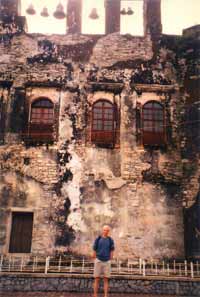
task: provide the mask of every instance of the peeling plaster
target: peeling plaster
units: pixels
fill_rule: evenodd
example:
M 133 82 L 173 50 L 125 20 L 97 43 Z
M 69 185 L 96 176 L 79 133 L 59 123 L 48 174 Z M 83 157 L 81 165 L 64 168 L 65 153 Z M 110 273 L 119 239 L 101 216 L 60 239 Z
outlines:
M 121 178 L 119 177 L 117 178 L 109 179 L 105 179 L 106 185 L 107 185 L 109 189 L 113 190 L 115 189 L 119 189 L 123 187 L 127 182 Z

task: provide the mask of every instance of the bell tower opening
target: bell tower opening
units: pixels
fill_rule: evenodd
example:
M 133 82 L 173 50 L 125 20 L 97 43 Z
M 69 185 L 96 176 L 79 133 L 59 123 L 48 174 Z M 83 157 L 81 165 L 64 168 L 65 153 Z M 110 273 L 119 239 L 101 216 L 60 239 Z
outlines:
M 82 13 L 82 33 L 85 34 L 105 34 L 105 9 L 104 0 L 100 0 L 96 1 L 92 0 L 84 0 L 82 6 L 83 4 Z
M 27 21 L 28 33 L 32 33 L 53 34 L 66 34 L 66 24 L 67 4 L 68 0 L 62 0 L 58 2 L 57 0 L 52 0 L 50 1 L 46 0 L 40 1 L 42 0 L 33 0 L 35 1 L 27 0 L 21 0 L 21 15 L 26 17 Z
M 121 0 L 120 21 L 120 33 L 123 34 L 130 34 L 136 36 L 143 36 L 144 34 L 143 14 L 144 5 L 143 0 L 137 0 L 131 1 L 127 0 L 123 0 L 122 2 Z

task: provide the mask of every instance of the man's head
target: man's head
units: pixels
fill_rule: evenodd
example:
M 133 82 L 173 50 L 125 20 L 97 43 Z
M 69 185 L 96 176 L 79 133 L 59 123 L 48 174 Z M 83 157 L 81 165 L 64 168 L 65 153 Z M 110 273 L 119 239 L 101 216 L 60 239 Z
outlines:
M 108 225 L 104 225 L 102 229 L 102 235 L 103 237 L 107 237 L 109 235 L 110 231 L 110 227 Z

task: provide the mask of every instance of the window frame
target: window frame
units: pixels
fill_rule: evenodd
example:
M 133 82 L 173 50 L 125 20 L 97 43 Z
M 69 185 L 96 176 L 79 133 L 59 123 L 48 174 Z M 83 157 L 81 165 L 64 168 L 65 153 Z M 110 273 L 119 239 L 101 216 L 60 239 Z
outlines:
M 142 142 L 144 146 L 162 146 L 166 145 L 166 113 L 165 108 L 162 103 L 156 100 L 149 100 L 142 106 L 141 115 L 141 122 L 142 138 Z M 160 115 L 156 114 L 156 111 L 160 111 L 158 110 L 162 111 L 162 120 L 161 117 L 161 113 Z M 152 108 L 145 108 L 148 104 L 152 104 Z M 150 128 L 148 131 L 148 125 L 145 126 L 146 123 L 150 123 Z M 156 105 L 160 107 L 161 108 L 155 108 Z M 161 132 L 159 129 L 162 128 Z M 145 111 L 147 111 L 146 113 L 145 115 Z
M 46 99 L 41 98 L 43 99 L 37 99 L 33 101 L 31 105 L 30 118 L 30 122 L 34 124 L 39 124 L 43 125 L 48 124 L 53 124 L 54 122 L 54 106 L 51 100 L 44 98 Z M 49 113 L 47 113 L 48 115 L 47 120 L 51 119 L 51 122 L 45 122 L 45 117 L 42 117 L 42 115 L 45 116 L 45 110 L 52 110 L 52 115 L 53 116 L 49 117 Z M 42 100 L 47 102 L 51 104 L 51 106 L 37 106 L 37 103 L 42 101 Z M 33 109 L 35 115 L 40 115 L 39 119 L 43 118 L 43 121 L 32 121 L 37 119 L 37 117 L 33 119 Z M 40 112 L 37 113 L 36 111 L 39 110 L 40 108 Z
M 118 112 L 115 103 L 103 98 L 94 102 L 92 106 L 91 115 L 91 142 L 99 146 L 106 147 L 114 147 L 116 142 L 117 122 L 117 116 Z M 94 120 L 101 121 L 101 123 L 102 129 L 94 129 Z M 106 118 L 105 117 L 105 111 L 107 110 L 112 110 L 112 119 Z M 95 109 L 103 111 L 99 114 L 102 116 L 98 118 L 94 118 L 94 111 Z M 112 129 L 105 130 L 105 125 L 106 121 L 107 123 L 112 122 L 112 126 L 108 125 L 107 127 L 112 127 Z M 97 108 L 96 107 L 97 103 L 98 104 L 102 103 L 101 107 Z M 104 107 L 105 102 L 106 103 L 110 105 L 110 107 Z M 109 114 L 110 116 L 110 113 L 106 114 L 108 115 Z
M 46 97 L 40 97 L 31 102 L 29 109 L 28 131 L 28 136 L 30 141 L 45 142 L 52 142 L 54 139 L 55 118 L 55 105 L 52 100 Z M 33 110 L 38 110 L 37 109 L 41 111 L 39 112 L 34 114 L 38 116 L 34 119 L 41 119 L 42 115 L 44 116 L 45 112 L 43 111 L 48 110 L 52 110 L 51 117 L 50 116 L 51 121 L 49 122 L 41 121 L 43 120 L 36 122 L 32 121 Z M 43 101 L 45 101 L 49 103 L 50 104 L 46 106 L 44 105 L 38 106 L 36 105 Z M 48 117 L 47 115 L 47 119 L 48 121 Z

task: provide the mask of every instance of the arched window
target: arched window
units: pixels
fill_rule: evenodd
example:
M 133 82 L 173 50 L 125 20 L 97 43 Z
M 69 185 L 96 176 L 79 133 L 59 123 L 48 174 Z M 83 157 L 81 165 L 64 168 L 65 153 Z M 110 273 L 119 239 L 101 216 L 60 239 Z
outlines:
M 108 101 L 104 100 L 101 100 L 94 103 L 92 111 L 92 129 L 91 138 L 92 142 L 93 142 L 100 145 L 108 145 L 113 146 L 115 141 L 116 119 L 116 114 L 114 111 L 114 105 Z
M 31 136 L 31 139 L 42 141 L 52 140 L 53 138 L 53 134 L 54 114 L 54 106 L 52 102 L 49 99 L 45 98 L 40 98 L 33 102 L 31 106 L 30 116 L 29 129 L 29 136 Z
M 53 116 L 53 103 L 48 99 L 40 99 L 34 102 L 33 103 L 31 109 L 31 122 L 35 124 L 52 124 L 53 122 L 54 117 Z
M 143 107 L 142 114 L 142 120 L 143 140 L 143 144 L 146 145 L 156 145 L 160 146 L 165 144 L 165 120 L 164 110 L 163 106 L 159 103 L 155 101 L 151 101 L 146 103 Z

